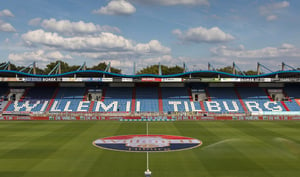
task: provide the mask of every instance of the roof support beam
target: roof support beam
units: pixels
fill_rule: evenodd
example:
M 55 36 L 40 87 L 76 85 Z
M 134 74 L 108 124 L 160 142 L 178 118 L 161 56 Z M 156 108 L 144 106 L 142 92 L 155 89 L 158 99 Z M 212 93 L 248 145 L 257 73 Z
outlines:
M 52 74 L 55 70 L 55 74 L 61 74 L 61 64 L 59 60 L 57 64 L 48 74 L 48 75 L 52 75 Z

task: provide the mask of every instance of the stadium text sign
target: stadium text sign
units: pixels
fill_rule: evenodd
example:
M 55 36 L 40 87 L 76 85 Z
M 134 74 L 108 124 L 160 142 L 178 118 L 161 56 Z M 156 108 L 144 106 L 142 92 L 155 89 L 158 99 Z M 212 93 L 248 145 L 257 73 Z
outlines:
M 137 112 L 159 112 L 159 108 L 157 106 L 157 110 L 144 110 L 146 102 L 138 101 L 134 104 L 130 101 L 104 101 L 106 102 L 98 101 L 93 102 L 89 101 L 85 101 L 73 100 L 75 101 L 57 100 L 53 101 L 52 105 L 49 107 L 50 102 L 50 101 L 39 100 L 35 101 L 25 101 L 16 101 L 11 103 L 6 111 L 10 111 L 17 112 L 21 111 L 34 112 L 45 112 L 48 106 L 50 112 L 112 112 L 129 112 L 134 109 Z M 199 102 L 171 100 L 168 101 L 163 101 L 163 111 L 166 112 L 170 111 L 173 112 L 184 112 L 182 111 L 191 112 L 205 111 L 208 112 L 230 112 L 234 113 L 243 112 L 245 108 L 250 112 L 256 112 L 271 111 L 278 112 L 285 111 L 284 106 L 280 102 L 268 101 L 244 101 L 244 109 L 242 105 L 239 101 L 207 101 L 203 102 L 203 106 L 202 108 Z
M 123 135 L 121 136 L 117 136 L 109 137 L 98 139 L 93 142 L 93 145 L 100 148 L 118 151 L 139 152 L 157 152 L 176 151 L 190 149 L 195 148 L 201 145 L 202 143 L 200 140 L 192 138 L 180 136 L 164 135 Z

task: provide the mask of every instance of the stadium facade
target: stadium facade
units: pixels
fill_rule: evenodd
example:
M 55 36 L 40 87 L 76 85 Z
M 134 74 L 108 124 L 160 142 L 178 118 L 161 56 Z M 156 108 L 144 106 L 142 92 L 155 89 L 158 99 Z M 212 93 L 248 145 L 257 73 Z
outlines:
M 81 70 L 60 74 L 46 75 L 30 74 L 18 71 L 0 70 L 1 120 L 30 120 L 34 119 L 49 120 L 99 120 L 116 119 L 125 121 L 140 120 L 171 120 L 194 119 L 198 120 L 223 119 L 263 119 L 298 120 L 300 113 L 300 95 L 299 91 L 300 75 L 300 70 L 279 71 L 266 74 L 248 76 L 209 70 L 205 71 L 194 71 L 171 75 L 154 75 L 150 74 L 136 75 L 123 75 L 103 71 Z

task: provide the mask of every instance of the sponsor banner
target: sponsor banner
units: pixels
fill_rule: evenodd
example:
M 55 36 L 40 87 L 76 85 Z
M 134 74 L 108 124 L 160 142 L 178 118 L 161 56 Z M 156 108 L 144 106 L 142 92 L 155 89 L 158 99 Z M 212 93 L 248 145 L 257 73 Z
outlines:
M 141 82 L 139 81 L 148 82 L 255 82 L 259 83 L 280 82 L 284 82 L 289 83 L 291 82 L 296 83 L 300 82 L 300 78 L 143 78 L 139 79 L 133 78 L 120 78 L 120 81 L 125 82 Z M 56 77 L 58 78 L 48 77 L 23 77 L 19 78 L 13 77 L 0 77 L 0 82 L 58 82 L 62 81 L 67 82 L 102 82 L 100 81 L 107 82 L 113 82 L 115 78 L 82 78 L 64 78 Z
M 102 82 L 113 82 L 113 78 L 102 78 Z
M 141 81 L 144 82 L 161 82 L 161 78 L 141 78 Z
M 123 121 L 127 122 L 138 121 L 196 121 L 225 120 L 300 120 L 300 116 L 282 116 L 278 115 L 266 116 L 215 116 L 154 116 L 146 117 L 148 116 L 143 117 L 139 116 L 60 116 L 56 115 L 47 117 L 45 116 L 37 116 L 21 115 L 17 116 L 11 112 L 4 112 L 4 114 L 6 113 L 7 115 L 0 116 L 0 120 L 47 120 L 60 121 L 83 120 L 108 120 Z
M 16 78 L 12 77 L 14 78 L 2 77 L 0 78 L 0 82 L 18 82 L 22 81 L 22 78 Z
M 162 78 L 161 81 L 164 82 L 182 82 L 182 78 Z
M 182 78 L 182 81 L 185 82 L 201 82 L 201 79 L 203 78 Z
M 102 78 L 96 78 L 98 77 L 92 78 L 87 78 L 89 77 L 85 78 L 78 77 L 76 78 L 62 78 L 61 81 L 66 82 L 101 82 L 102 80 Z
M 101 82 L 102 80 L 102 78 L 81 78 L 80 77 L 81 81 L 86 82 Z
M 23 116 L 0 116 L 0 122 L 1 120 L 4 121 L 10 121 L 25 120 L 49 120 L 49 118 L 47 117 L 39 117 Z
M 122 82 L 141 82 L 139 81 L 146 82 L 254 82 L 259 83 L 280 82 L 284 82 L 288 83 L 291 82 L 296 83 L 300 82 L 300 78 L 143 78 L 139 79 L 133 78 L 120 78 L 120 80 L 116 78 L 63 78 L 57 77 L 59 78 L 45 77 L 24 77 L 20 78 L 12 77 L 13 78 L 7 77 L 0 77 L 0 82 L 61 82 L 59 81 L 68 82 L 112 82 L 116 80 Z
M 22 81 L 27 82 L 42 82 L 42 78 L 29 77 L 27 78 L 22 78 Z
M 221 78 L 221 82 L 240 82 L 240 78 Z
M 62 81 L 65 82 L 82 82 L 82 78 L 62 78 Z
M 45 82 L 58 82 L 62 80 L 61 78 L 42 78 L 42 81 Z
M 122 82 L 133 82 L 133 78 L 122 78 Z
M 137 152 L 157 152 L 176 151 L 190 149 L 195 148 L 203 144 L 200 140 L 192 138 L 180 136 L 164 135 L 124 135 L 122 136 L 116 136 L 97 139 L 93 143 L 94 146 L 105 149 L 118 151 Z
M 219 82 L 222 80 L 219 78 L 201 78 L 201 82 Z
M 118 82 L 116 83 L 122 82 L 122 78 L 113 78 L 113 82 Z
M 178 120 L 175 118 L 171 118 L 163 116 L 158 116 L 156 117 L 150 117 L 144 118 L 146 117 L 136 118 L 124 118 L 120 119 L 120 121 L 131 122 L 138 121 L 138 122 L 157 121 L 174 121 Z
M 65 82 L 69 82 L 72 81 L 70 80 L 75 78 L 63 78 L 62 78 L 62 81 Z
M 102 80 L 102 78 L 94 77 L 90 78 L 83 78 L 81 79 L 85 82 L 101 82 Z
M 271 81 L 274 82 L 300 82 L 300 79 L 298 78 L 272 78 Z
M 266 82 L 271 82 L 272 80 L 272 78 L 263 78 L 263 81 Z
M 20 78 L 7 78 L 7 81 L 12 82 L 16 82 L 14 81 L 19 82 L 23 80 Z
M 2 115 L 3 114 L 4 115 L 8 114 L 13 115 L 28 115 L 32 112 L 22 111 L 3 111 Z
M 102 78 L 94 77 L 95 78 L 90 78 L 90 81 L 93 82 L 101 82 L 102 80 Z

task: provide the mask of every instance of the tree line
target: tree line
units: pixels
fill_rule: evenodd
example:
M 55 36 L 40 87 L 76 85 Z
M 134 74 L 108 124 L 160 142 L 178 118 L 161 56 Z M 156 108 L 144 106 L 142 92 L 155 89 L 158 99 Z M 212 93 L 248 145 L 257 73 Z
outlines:
M 52 62 L 47 65 L 46 66 L 46 67 L 42 69 L 43 68 L 36 67 L 36 74 L 42 74 L 42 75 L 50 73 L 55 67 L 58 63 L 60 63 L 61 71 L 61 73 L 72 72 L 70 71 L 75 71 L 81 67 L 80 65 L 70 65 L 67 63 L 63 61 L 57 60 L 59 61 Z M 97 65 L 90 67 L 86 67 L 86 70 L 99 70 L 104 71 L 107 67 L 109 65 L 104 62 L 102 62 Z M 11 70 L 19 71 L 25 67 L 23 66 L 18 66 L 14 64 L 11 63 L 10 66 Z M 113 67 L 111 67 L 110 70 L 111 70 L 110 72 L 114 73 L 121 74 L 121 70 Z M 23 72 L 28 72 L 30 69 L 30 67 L 23 69 Z M 1 65 L 5 63 L 0 64 Z
M 161 74 L 164 75 L 169 75 L 182 73 L 184 72 L 184 68 L 180 66 L 175 65 L 177 66 L 156 65 L 152 65 L 144 68 L 138 71 L 136 74 L 154 74 L 158 75 L 159 73 L 159 66 L 161 69 Z M 59 61 L 52 62 L 45 66 L 47 67 L 43 68 L 36 67 L 36 74 L 47 74 L 51 72 L 56 65 L 60 62 L 61 69 L 61 73 L 71 72 L 72 71 L 76 71 L 79 67 L 80 69 L 80 65 L 70 65 L 67 63 L 63 61 L 57 60 Z M 103 71 L 109 66 L 105 62 L 101 62 L 97 65 L 95 65 L 91 67 L 86 67 L 86 70 L 98 70 Z M 224 66 L 226 67 L 216 69 L 216 71 L 219 71 L 227 73 L 232 73 L 232 66 Z M 121 74 L 123 70 L 114 67 L 110 67 L 110 72 L 113 73 Z M 19 71 L 25 67 L 23 66 L 18 66 L 14 64 L 10 64 L 11 70 L 14 70 Z M 248 70 L 246 71 L 242 71 L 247 75 L 256 75 L 257 73 L 256 71 L 252 70 Z M 28 72 L 31 68 L 27 68 L 22 71 L 24 72 Z M 236 72 L 237 74 L 241 74 L 241 72 Z M 5 63 L 0 64 L 1 65 Z

